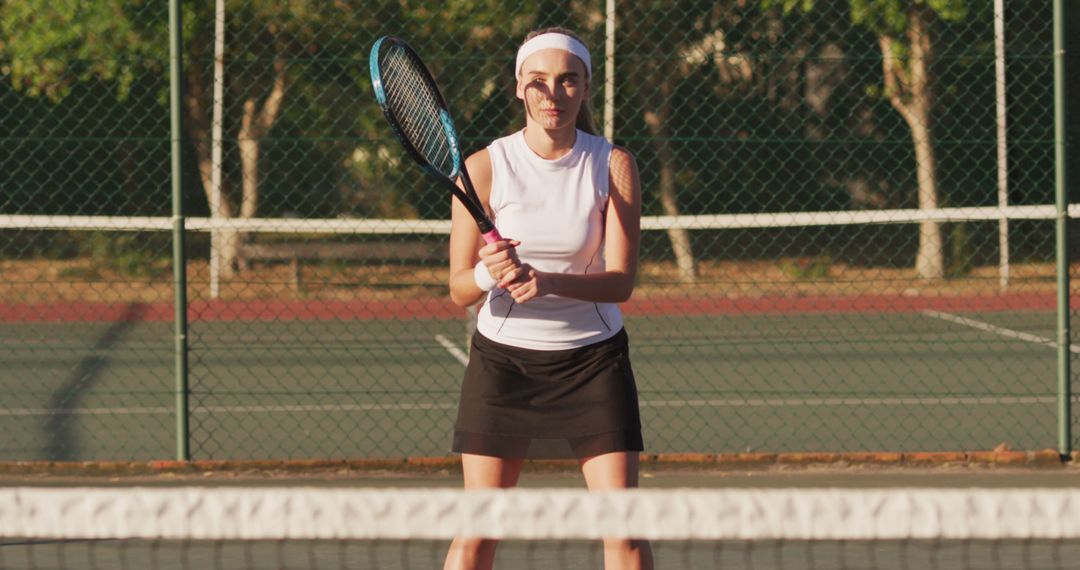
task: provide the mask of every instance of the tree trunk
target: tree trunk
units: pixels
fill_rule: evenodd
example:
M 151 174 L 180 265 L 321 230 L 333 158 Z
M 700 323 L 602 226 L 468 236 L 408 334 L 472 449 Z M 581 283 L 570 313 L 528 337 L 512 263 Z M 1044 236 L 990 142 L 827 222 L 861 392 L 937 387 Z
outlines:
M 254 96 L 248 98 L 243 104 L 243 114 L 237 140 L 241 163 L 241 199 L 239 211 L 239 217 L 247 220 L 256 216 L 259 199 L 259 158 L 261 150 L 260 139 L 268 135 L 280 111 L 286 88 L 286 67 L 282 50 L 278 49 L 274 62 L 274 83 L 270 92 L 260 109 Z M 230 267 L 239 260 L 239 249 L 247 239 L 247 233 L 236 231 L 222 232 L 222 257 L 224 266 Z
M 692 283 L 696 281 L 696 264 L 688 229 L 674 227 L 668 229 L 667 233 L 676 259 L 679 281 L 685 283 Z M 668 143 L 658 143 L 662 147 L 659 151 L 661 164 L 660 181 L 660 194 L 661 204 L 667 216 L 679 216 L 679 208 L 677 203 L 674 164 L 674 156 Z
M 939 205 L 937 182 L 935 149 L 932 142 L 928 123 L 911 125 L 917 165 L 918 203 L 920 210 L 936 210 Z M 916 258 L 916 269 L 919 276 L 925 279 L 939 279 L 944 277 L 944 250 L 940 222 L 924 221 L 919 225 L 919 247 Z M 926 120 L 929 120 L 929 110 L 920 104 L 916 115 L 926 114 Z
M 280 111 L 286 88 L 286 70 L 283 49 L 279 44 L 274 62 L 274 82 L 270 92 L 260 109 L 253 96 L 245 101 L 241 127 L 237 136 L 242 168 L 242 194 L 239 212 L 241 218 L 253 218 L 257 212 L 258 199 L 260 139 L 269 133 Z M 199 69 L 190 67 L 186 75 L 185 105 L 188 116 L 184 122 L 195 151 L 202 186 L 208 201 L 213 198 L 211 132 L 211 118 L 204 104 L 203 97 L 206 92 L 206 79 Z M 222 273 L 224 277 L 234 277 L 239 259 L 239 249 L 246 235 L 236 230 L 218 230 L 214 237 L 221 246 Z M 218 211 L 221 219 L 235 218 L 237 213 L 227 196 L 226 183 L 222 179 L 221 198 Z
M 656 111 L 646 111 L 645 121 L 650 130 L 660 165 L 660 200 L 666 216 L 679 216 L 676 183 L 676 157 L 671 145 L 667 126 L 670 115 L 670 85 L 666 82 L 661 82 L 660 95 L 656 105 Z M 666 230 L 676 259 L 679 282 L 692 283 L 696 281 L 696 263 L 688 230 L 674 227 Z
M 879 39 L 883 60 L 883 67 L 886 93 L 892 106 L 901 114 L 910 129 L 915 152 L 918 189 L 918 206 L 920 210 L 933 210 L 939 207 L 936 166 L 936 154 L 932 138 L 932 110 L 933 100 L 929 69 L 932 56 L 932 44 L 929 31 L 929 13 L 927 7 L 912 7 L 909 12 L 909 22 L 907 33 L 910 53 L 906 66 L 897 66 L 894 58 L 892 37 L 883 34 Z M 944 275 L 944 252 L 940 223 L 931 221 L 920 222 L 919 233 L 919 244 L 916 260 L 916 272 L 923 279 L 941 279 Z
M 187 85 L 185 92 L 185 104 L 187 115 L 184 123 L 194 148 L 200 176 L 201 184 L 208 202 L 214 198 L 211 123 L 212 119 L 207 111 L 202 98 L 206 91 L 205 78 L 197 68 L 190 67 L 186 75 Z M 225 230 L 215 230 L 213 238 L 216 243 L 223 244 L 221 260 L 222 276 L 228 278 L 235 275 L 236 254 L 237 250 L 235 246 L 230 249 L 227 245 L 236 243 L 235 231 Z M 226 219 L 234 217 L 234 211 L 230 202 L 227 198 L 226 184 L 223 179 L 219 191 L 221 198 L 218 207 L 218 213 L 221 218 Z

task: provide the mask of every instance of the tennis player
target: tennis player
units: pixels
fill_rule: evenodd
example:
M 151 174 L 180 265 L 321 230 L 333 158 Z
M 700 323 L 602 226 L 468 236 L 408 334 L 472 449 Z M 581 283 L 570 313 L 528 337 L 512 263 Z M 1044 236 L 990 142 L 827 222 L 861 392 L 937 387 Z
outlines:
M 481 303 L 462 390 L 452 449 L 461 453 L 465 489 L 515 487 L 525 460 L 552 441 L 560 442 L 579 462 L 589 490 L 609 490 L 636 487 L 642 439 L 636 387 L 618 303 L 628 300 L 634 288 L 640 240 L 640 186 L 633 154 L 595 134 L 588 105 L 592 73 L 590 52 L 578 37 L 563 28 L 548 28 L 530 33 L 516 54 L 516 95 L 525 104 L 526 128 L 498 140 L 466 159 L 478 195 L 505 239 L 485 246 L 473 219 L 459 202 L 453 202 L 449 283 L 452 300 L 461 307 Z M 491 540 L 456 539 L 449 550 L 445 569 L 492 568 L 496 544 Z M 647 541 L 604 540 L 606 569 L 652 568 L 652 556 Z

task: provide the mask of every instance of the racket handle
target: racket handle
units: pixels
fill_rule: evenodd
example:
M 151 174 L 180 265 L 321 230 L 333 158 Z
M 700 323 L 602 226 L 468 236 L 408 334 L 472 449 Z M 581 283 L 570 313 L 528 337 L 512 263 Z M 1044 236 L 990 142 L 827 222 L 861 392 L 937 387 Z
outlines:
M 482 234 L 483 241 L 488 244 L 493 243 L 504 239 L 499 233 L 497 229 L 493 229 L 490 231 Z

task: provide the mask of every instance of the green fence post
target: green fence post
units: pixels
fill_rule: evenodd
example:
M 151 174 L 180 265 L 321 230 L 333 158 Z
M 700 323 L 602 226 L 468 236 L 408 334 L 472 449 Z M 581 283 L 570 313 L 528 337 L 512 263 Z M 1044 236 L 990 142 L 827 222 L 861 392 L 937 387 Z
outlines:
M 190 459 L 188 415 L 188 370 L 185 232 L 182 189 L 181 100 L 182 44 L 180 0 L 169 0 L 170 84 L 171 187 L 172 193 L 173 247 L 175 324 L 174 328 L 175 352 L 176 458 L 184 462 Z
M 1066 101 L 1065 84 L 1066 80 L 1065 37 L 1065 8 L 1063 0 L 1054 0 L 1053 7 L 1054 29 L 1054 55 L 1055 163 L 1056 227 L 1057 297 L 1057 331 L 1059 440 L 1058 445 L 1060 453 L 1064 456 L 1071 454 L 1071 425 L 1070 344 L 1069 270 L 1067 240 L 1068 206 L 1069 201 L 1066 184 Z

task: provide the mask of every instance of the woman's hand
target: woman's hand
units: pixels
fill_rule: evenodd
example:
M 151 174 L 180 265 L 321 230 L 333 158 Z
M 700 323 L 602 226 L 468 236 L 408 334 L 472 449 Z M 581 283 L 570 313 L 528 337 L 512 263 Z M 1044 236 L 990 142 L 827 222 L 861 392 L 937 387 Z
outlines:
M 547 293 L 544 285 L 546 281 L 546 274 L 536 270 L 528 264 L 523 264 L 501 279 L 498 286 L 507 290 L 516 303 L 524 303 L 534 298 L 543 296 Z
M 545 294 L 541 284 L 543 274 L 527 264 L 521 264 L 516 251 L 516 246 L 521 245 L 519 240 L 502 240 L 483 246 L 478 253 L 480 258 L 493 278 L 498 281 L 496 286 L 507 290 L 516 303 L 524 303 L 534 298 Z
M 513 273 L 520 265 L 515 246 L 520 245 L 520 241 L 511 239 L 507 240 L 503 239 L 483 246 L 478 252 L 481 261 L 487 268 L 493 279 L 500 282 L 504 276 Z

